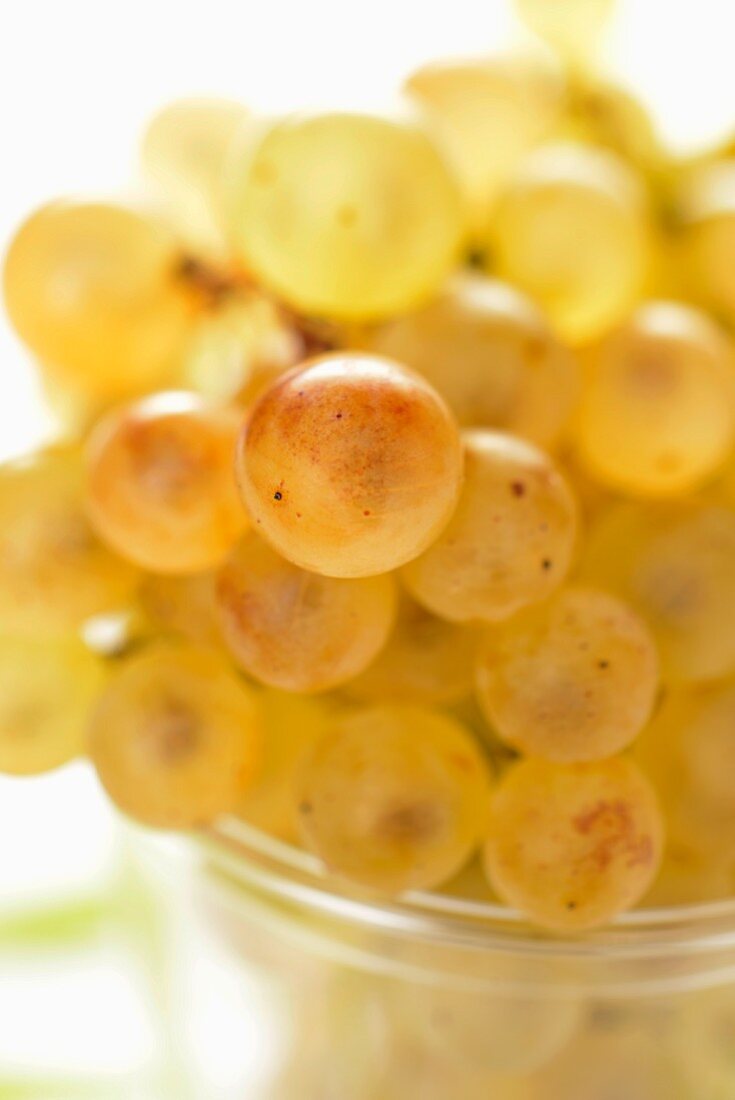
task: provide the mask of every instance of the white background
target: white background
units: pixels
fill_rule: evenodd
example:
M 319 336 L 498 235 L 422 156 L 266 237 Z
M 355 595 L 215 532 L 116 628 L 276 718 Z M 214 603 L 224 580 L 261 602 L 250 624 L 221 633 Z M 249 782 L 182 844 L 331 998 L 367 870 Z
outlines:
M 136 0 L 113 4 L 98 0 L 4 0 L 0 34 L 0 251 L 20 218 L 41 201 L 64 194 L 121 192 L 135 185 L 136 138 L 149 113 L 169 98 L 191 93 L 234 95 L 260 111 L 319 104 L 364 106 L 389 102 L 402 77 L 417 63 L 438 56 L 480 52 L 523 39 L 505 0 L 451 0 L 451 4 L 381 0 L 352 4 L 343 0 L 207 0 L 201 3 Z M 113 958 L 73 962 L 67 973 L 29 967 L 28 961 L 4 955 L 0 920 L 0 1077 L 4 1068 L 124 1068 L 145 1060 L 151 1041 L 130 967 Z M 729 0 L 698 0 L 694 4 L 669 0 L 623 0 L 606 47 L 606 64 L 644 94 L 665 136 L 680 149 L 723 135 L 735 119 L 734 16 Z M 57 777 L 30 782 L 0 781 L 0 912 L 95 889 L 101 877 L 111 875 L 120 847 L 114 820 L 88 776 L 73 769 Z M 21 451 L 49 427 L 37 412 L 33 376 L 25 356 L 0 317 L 0 457 Z M 224 1097 L 246 1071 L 246 1059 L 232 1062 L 227 1027 L 244 1008 L 234 990 L 216 987 L 211 972 L 205 985 L 216 1002 L 207 1001 L 208 1041 L 215 1044 L 222 1089 L 208 1094 Z

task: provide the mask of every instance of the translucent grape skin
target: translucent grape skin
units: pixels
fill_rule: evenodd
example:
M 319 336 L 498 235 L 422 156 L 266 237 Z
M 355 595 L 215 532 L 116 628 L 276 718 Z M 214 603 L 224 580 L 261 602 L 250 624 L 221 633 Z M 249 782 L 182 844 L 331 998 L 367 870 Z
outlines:
M 193 306 L 179 273 L 180 260 L 171 237 L 151 219 L 133 210 L 101 203 L 91 204 L 57 202 L 40 209 L 25 222 L 11 243 L 4 266 L 4 290 L 6 306 L 13 327 L 50 374 L 96 397 L 121 397 L 166 384 L 179 361 L 193 316 Z
M 96 707 L 91 722 L 90 756 L 101 781 L 115 804 L 126 814 L 150 826 L 170 829 L 195 827 L 209 823 L 216 815 L 234 810 L 256 775 L 262 751 L 262 732 L 255 693 L 230 672 L 225 662 L 211 652 L 186 646 L 160 644 L 132 656 L 118 666 Z
M 232 466 L 241 414 L 229 408 L 209 408 L 191 394 L 159 394 L 111 413 L 96 426 L 87 444 L 88 484 L 87 502 L 90 519 L 102 538 L 126 558 L 153 572 L 178 574 L 199 572 L 219 564 L 248 523 L 236 486 Z
M 646 626 L 627 605 L 599 590 L 577 586 L 564 588 L 538 607 L 527 609 L 504 623 L 486 630 L 478 657 L 478 698 L 490 724 L 500 737 L 525 754 L 560 763 L 591 761 L 615 755 L 630 743 L 651 716 L 658 686 L 658 662 L 655 644 Z
M 248 111 L 239 103 L 226 99 L 188 98 L 171 102 L 156 113 L 147 126 L 141 145 L 141 165 L 145 179 L 155 191 L 162 206 L 178 235 L 192 247 L 217 256 L 225 253 L 223 200 L 225 169 L 229 154 L 241 131 L 247 127 Z
M 395 587 L 390 575 L 350 579 L 327 577 L 303 570 L 280 556 L 254 532 L 249 532 L 236 546 L 216 576 L 216 607 L 222 634 L 233 658 L 244 670 L 261 682 L 290 691 L 323 692 L 347 681 L 365 669 L 385 644 L 395 617 Z
M 724 333 L 703 313 L 676 303 L 650 302 L 637 309 L 621 327 L 605 338 L 589 357 L 584 392 L 578 416 L 577 442 L 581 459 L 601 482 L 631 495 L 658 497 L 682 495 L 696 489 L 723 464 L 735 441 L 735 373 L 732 350 Z
M 483 855 L 490 883 L 505 903 L 517 908 L 542 927 L 562 932 L 594 928 L 633 906 L 647 890 L 659 867 L 663 843 L 663 822 L 653 789 L 633 762 L 622 756 L 601 761 L 566 765 L 528 759 L 510 769 L 495 790 L 491 806 L 490 831 Z
M 531 300 L 506 283 L 478 274 L 463 273 L 452 276 L 438 296 L 419 311 L 389 321 L 369 335 L 369 350 L 393 358 L 419 372 L 443 396 L 463 427 L 490 427 L 512 432 L 547 448 L 557 442 L 568 423 L 579 393 L 579 372 L 575 358 L 554 335 L 543 316 Z
M 84 460 L 80 448 L 71 445 L 48 449 L 0 466 L 0 621 L 4 632 L 28 634 L 69 632 L 93 616 L 121 608 L 129 602 L 137 583 L 138 571 L 99 541 L 84 512 Z
M 663 680 L 668 684 L 713 680 L 735 670 L 735 511 L 693 499 L 669 504 L 617 504 L 603 512 L 591 528 L 581 563 L 581 577 L 587 582 L 608 588 L 629 603 L 645 619 L 655 638 L 660 655 Z
M 29 776 L 52 770 L 83 754 L 86 748 L 86 731 L 90 711 L 104 683 L 103 663 L 74 634 L 49 636 L 21 636 L 4 634 L 0 639 L 0 772 L 16 776 Z
M 385 645 L 376 658 L 362 673 L 344 687 L 350 697 L 367 702 L 386 702 L 430 704 L 451 703 L 470 695 L 473 687 L 473 669 L 478 632 L 471 626 L 448 622 L 432 614 L 402 592 L 395 625 Z
M 455 875 L 478 844 L 486 823 L 489 786 L 489 772 L 477 745 L 459 723 L 442 714 L 417 707 L 393 705 L 358 710 L 335 720 L 304 767 L 298 789 L 298 820 L 303 839 L 335 875 L 387 896 L 410 889 L 429 889 Z
M 429 63 L 413 73 L 405 83 L 404 89 L 444 145 L 462 189 L 466 212 L 472 231 L 483 232 L 494 201 L 524 154 L 549 135 L 561 112 L 563 85 L 557 66 L 541 55 L 492 56 Z
M 571 143 L 546 147 L 530 155 L 500 198 L 490 232 L 490 250 L 500 275 L 538 301 L 561 336 L 576 345 L 595 339 L 624 316 L 641 292 L 650 259 L 649 229 L 644 198 L 639 182 L 623 161 L 606 151 Z
M 239 438 L 236 465 L 239 486 L 248 511 L 257 529 L 283 556 L 303 568 L 334 577 L 358 577 L 390 571 L 422 552 L 445 526 L 456 503 L 462 476 L 462 455 L 458 430 L 444 402 L 423 379 L 389 360 L 352 353 L 341 353 L 318 358 L 277 381 L 255 404 Z
M 231 165 L 228 186 L 231 241 L 245 263 L 265 285 L 302 312 L 339 319 L 368 320 L 410 308 L 431 294 L 457 258 L 463 229 L 458 189 L 437 147 L 421 128 L 411 123 L 348 113 L 295 116 L 276 122 Z
M 576 535 L 576 508 L 569 486 L 549 458 L 529 443 L 498 432 L 476 430 L 464 433 L 465 457 L 465 484 L 453 517 L 429 549 L 403 569 L 402 578 L 412 596 L 436 614 L 451 621 L 502 620 L 523 607 L 547 597 L 561 583 L 570 568 Z

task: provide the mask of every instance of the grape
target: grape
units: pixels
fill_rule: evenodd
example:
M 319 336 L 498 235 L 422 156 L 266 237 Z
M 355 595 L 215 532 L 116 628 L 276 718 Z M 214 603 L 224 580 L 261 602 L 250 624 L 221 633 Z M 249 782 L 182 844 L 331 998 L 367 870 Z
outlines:
M 434 887 L 454 875 L 479 843 L 487 815 L 489 776 L 485 762 L 475 742 L 459 723 L 441 714 L 417 707 L 395 705 L 367 708 L 336 719 L 311 756 L 302 774 L 298 795 L 299 824 L 305 842 L 335 874 L 383 894 Z
M 9 319 L 20 336 L 52 375 L 93 395 L 118 397 L 163 384 L 176 366 L 189 331 L 192 306 L 180 277 L 174 244 L 158 225 L 135 211 L 109 205 L 56 202 L 38 211 L 22 226 L 12 242 L 5 263 L 4 290 Z
M 240 416 L 233 410 L 208 408 L 191 394 L 161 394 L 115 411 L 97 425 L 88 443 L 88 504 L 91 520 L 101 536 L 124 556 L 151 571 L 177 574 L 203 571 L 219 563 L 245 527 L 246 518 L 235 483 L 232 467 Z
M 300 773 L 309 755 L 331 721 L 334 709 L 325 699 L 302 696 L 269 688 L 262 691 L 258 697 L 264 732 L 262 765 L 254 782 L 239 801 L 236 812 L 239 817 L 271 835 L 288 842 L 295 843 L 298 835 L 296 803 L 296 792 Z
M 669 838 L 658 875 L 641 902 L 643 908 L 668 908 L 676 906 L 691 905 L 728 898 L 732 893 L 732 875 L 730 866 L 720 860 L 707 858 L 701 851 Z
M 642 289 L 649 258 L 648 228 L 644 200 L 638 181 L 623 162 L 605 150 L 571 144 L 546 147 L 529 156 L 501 198 L 491 230 L 490 243 L 500 277 L 509 280 L 540 303 L 561 335 L 574 343 L 583 343 L 597 336 L 623 317 Z
M 255 695 L 244 683 L 238 681 L 214 653 L 192 647 L 159 644 L 127 659 L 117 668 L 97 706 L 92 720 L 90 755 L 100 779 L 112 799 L 123 812 L 151 826 L 165 828 L 188 828 L 206 824 L 219 814 L 234 810 L 255 778 L 261 754 L 261 727 Z
M 232 242 L 251 271 L 267 286 L 299 310 L 335 318 L 370 319 L 410 308 L 428 296 L 453 264 L 461 242 L 462 218 L 458 190 L 437 148 L 420 128 L 405 122 L 347 113 L 289 117 L 274 124 L 232 169 L 229 185 Z
M 389 575 L 351 579 L 327 577 L 302 570 L 279 555 L 252 531 L 240 541 L 218 573 L 216 585 L 216 603 L 223 636 L 237 664 L 260 681 L 286 690 L 308 692 L 327 690 L 352 678 L 369 665 L 387 640 L 395 616 L 395 592 Z
M 583 578 L 609 588 L 631 604 L 645 618 L 655 637 L 660 654 L 664 679 L 670 682 L 709 680 L 725 675 L 735 667 L 735 511 L 696 501 L 684 501 L 670 504 L 648 505 L 620 504 L 603 513 L 591 529 L 582 566 Z
M 518 13 L 527 27 L 551 46 L 572 61 L 578 60 L 588 52 L 603 29 L 613 9 L 615 0 L 515 0 Z
M 429 63 L 413 73 L 406 82 L 405 89 L 436 133 L 446 150 L 461 186 L 468 216 L 473 229 L 484 231 L 493 201 L 521 158 L 550 132 L 560 113 L 562 98 L 562 83 L 557 67 L 545 58 L 537 56 L 496 56 Z
M 102 662 L 74 635 L 53 637 L 4 635 L 0 639 L 0 772 L 21 776 L 41 773 L 58 767 L 84 752 L 86 728 L 90 710 L 104 682 Z
M 633 762 L 620 756 L 603 761 L 562 765 L 539 760 L 525 760 L 506 773 L 492 799 L 490 833 L 484 852 L 486 869 L 492 886 L 506 903 L 522 911 L 543 927 L 560 931 L 587 929 L 601 924 L 634 905 L 648 888 L 657 871 L 661 856 L 663 833 L 661 816 L 653 790 Z
M 590 142 L 608 149 L 642 171 L 652 172 L 661 167 L 664 155 L 660 140 L 649 114 L 640 101 L 624 88 L 595 76 L 577 74 L 570 88 L 563 129 L 566 136 L 573 140 Z
M 222 99 L 189 98 L 170 102 L 152 118 L 143 137 L 141 155 L 143 173 L 153 188 L 178 235 L 194 248 L 217 254 L 223 251 L 223 213 L 222 209 L 225 167 L 228 155 L 240 131 L 247 125 L 248 113 L 240 103 Z
M 494 621 L 506 618 L 517 610 L 549 595 L 563 580 L 570 566 L 576 532 L 576 512 L 574 501 L 566 482 L 547 456 L 530 444 L 501 433 L 476 430 L 465 433 L 465 484 L 454 516 L 430 548 L 403 569 L 402 577 L 412 595 L 434 613 L 452 621 L 483 619 Z
M 99 542 L 86 517 L 84 506 L 84 466 L 80 450 L 72 445 L 46 450 L 0 466 L 0 620 L 4 631 L 15 633 L 64 632 L 81 625 L 88 618 L 126 605 L 136 586 L 138 572 Z
M 593 588 L 572 587 L 563 589 L 542 605 L 523 611 L 506 622 L 487 630 L 478 660 L 478 697 L 491 725 L 501 737 L 523 753 L 562 763 L 593 760 L 610 756 L 626 747 L 642 728 L 652 713 L 658 682 L 658 663 L 654 643 L 645 625 L 623 602 Z
M 216 609 L 215 590 L 215 573 L 210 571 L 180 576 L 161 574 L 147 574 L 142 578 L 138 592 L 139 605 L 144 615 L 156 629 L 178 635 L 199 646 L 217 648 L 223 645 Z
M 369 702 L 444 703 L 453 702 L 470 694 L 473 684 L 473 668 L 477 636 L 475 629 L 464 624 L 449 623 L 433 615 L 404 594 L 399 604 L 396 624 L 384 648 L 366 670 L 346 686 L 350 696 Z
M 578 422 L 578 443 L 581 457 L 595 477 L 614 488 L 636 495 L 660 497 L 685 494 L 695 488 L 722 465 L 735 440 L 735 373 L 730 346 L 722 332 L 704 314 L 680 304 L 657 302 L 640 307 L 619 329 L 605 338 L 591 357 Z
M 525 437 L 545 447 L 555 443 L 565 428 L 576 401 L 579 383 L 578 367 L 571 353 L 561 345 L 532 301 L 507 284 L 476 274 L 455 275 L 433 301 L 416 313 L 393 319 L 376 330 L 370 337 L 370 350 L 390 357 L 420 372 L 445 398 L 461 425 L 500 428 Z
M 735 159 L 728 159 L 702 164 L 687 173 L 676 197 L 678 222 L 676 236 L 678 268 L 687 295 L 726 319 L 731 324 L 735 317 L 735 181 Z
M 461 482 L 461 448 L 457 428 L 441 398 L 422 379 L 386 359 L 346 353 L 318 358 L 274 384 L 256 404 L 240 438 L 236 465 L 242 496 L 257 527 L 284 557 L 304 568 L 335 577 L 359 577 L 391 570 L 420 553 L 445 525 L 455 505 Z
M 492 992 L 469 991 L 449 985 L 439 987 L 423 984 L 419 985 L 402 982 L 396 986 L 395 1009 L 398 1025 L 425 1045 L 427 1057 L 440 1055 L 460 1065 L 501 1074 L 526 1074 L 545 1064 L 569 1042 L 579 1023 L 579 1005 L 572 1000 L 520 997 Z

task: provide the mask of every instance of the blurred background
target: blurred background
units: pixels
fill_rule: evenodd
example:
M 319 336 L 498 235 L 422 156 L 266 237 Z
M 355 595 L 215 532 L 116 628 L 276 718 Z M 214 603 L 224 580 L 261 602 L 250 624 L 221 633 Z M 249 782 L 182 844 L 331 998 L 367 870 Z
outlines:
M 114 816 L 89 772 L 77 765 L 36 780 L 0 780 L 0 1099 L 82 1097 L 141 1100 L 255 1097 L 275 1056 L 267 998 L 202 930 L 173 860 L 140 858 L 138 842 Z M 303 4 L 274 0 L 264 4 L 218 0 L 199 5 L 137 0 L 114 6 L 86 0 L 28 0 L 4 7 L 0 39 L 3 169 L 0 175 L 0 250 L 29 209 L 51 197 L 68 194 L 126 194 L 136 189 L 137 138 L 151 111 L 175 97 L 195 94 L 233 96 L 260 113 L 317 105 L 381 107 L 391 103 L 404 76 L 423 61 L 528 43 L 507 0 L 454 0 L 450 6 L 378 0 L 362 6 L 318 0 Z M 676 5 L 664 0 L 621 0 L 603 47 L 603 67 L 643 97 L 668 144 L 681 152 L 703 147 L 726 135 L 735 117 L 730 5 L 718 0 Z M 0 317 L 0 457 L 15 456 L 51 433 L 25 354 Z

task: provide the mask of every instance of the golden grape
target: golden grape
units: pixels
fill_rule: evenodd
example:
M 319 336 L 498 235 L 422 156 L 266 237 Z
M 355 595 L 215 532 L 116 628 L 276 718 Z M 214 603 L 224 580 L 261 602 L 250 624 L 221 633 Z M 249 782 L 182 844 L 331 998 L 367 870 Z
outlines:
M 686 173 L 675 198 L 677 222 L 675 240 L 677 265 L 685 293 L 732 324 L 735 317 L 735 159 L 729 157 L 723 160 L 708 161 Z
M 64 632 L 77 627 L 94 615 L 117 610 L 128 603 L 137 582 L 137 571 L 106 547 L 95 534 L 86 517 L 84 503 L 84 464 L 80 450 L 72 445 L 45 450 L 0 466 L 0 620 L 3 630 L 14 633 Z
M 545 598 L 560 584 L 569 569 L 576 535 L 576 509 L 570 489 L 549 458 L 530 444 L 503 433 L 477 430 L 464 433 L 465 453 L 465 483 L 456 509 L 449 523 L 426 552 L 405 567 L 402 576 L 412 596 L 436 614 L 453 621 L 480 619 L 493 621 L 506 618 L 520 608 Z
M 232 242 L 248 267 L 267 286 L 303 312 L 358 320 L 380 317 L 414 306 L 433 291 L 457 258 L 462 232 L 462 213 L 457 187 L 437 148 L 421 128 L 408 123 L 346 112 L 289 117 L 273 124 L 232 168 L 228 191 Z
M 53 769 L 84 753 L 89 713 L 104 682 L 103 662 L 75 636 L 27 637 L 3 634 L 0 638 L 0 772 L 16 775 L 33 775 Z
M 264 683 L 290 691 L 310 692 L 327 690 L 351 679 L 370 664 L 387 640 L 395 615 L 395 592 L 392 578 L 387 575 L 349 579 L 328 577 L 305 571 L 283 558 L 252 531 L 239 542 L 217 574 L 216 601 L 222 635 L 235 661 L 246 671 Z
M 563 932 L 599 926 L 635 904 L 650 886 L 660 863 L 663 840 L 663 823 L 653 789 L 633 762 L 623 757 L 614 757 L 603 761 L 562 765 L 539 760 L 527 760 L 513 767 L 503 778 L 492 799 L 490 832 L 485 848 L 485 866 L 492 885 L 506 903 L 522 911 L 541 926 Z
M 209 408 L 191 394 L 160 394 L 113 412 L 98 424 L 88 442 L 88 507 L 91 520 L 102 537 L 126 557 L 151 571 L 165 573 L 189 573 L 203 571 L 219 563 L 247 524 L 246 516 L 238 495 L 233 472 L 234 449 L 241 416 L 234 410 Z
M 456 274 L 437 297 L 417 312 L 390 320 L 369 335 L 370 350 L 390 357 L 418 371 L 440 392 L 462 426 L 500 428 L 548 447 L 556 442 L 566 427 L 578 396 L 579 370 L 572 353 L 559 342 L 532 301 L 508 284 L 477 274 Z
M 361 709 L 335 720 L 304 768 L 298 792 L 299 824 L 304 841 L 336 875 L 385 894 L 436 886 L 456 873 L 478 844 L 486 823 L 490 774 L 475 741 L 458 722 L 439 713 L 417 707 L 396 705 Z
M 209 571 L 185 575 L 147 574 L 142 577 L 138 591 L 138 603 L 143 614 L 157 630 L 177 635 L 198 646 L 218 648 L 223 645 L 216 609 L 215 590 L 215 571 Z
M 647 627 L 627 605 L 598 589 L 568 586 L 537 607 L 533 607 L 486 631 L 478 659 L 478 697 L 491 725 L 498 735 L 523 753 L 562 763 L 595 760 L 613 755 L 628 745 L 651 716 L 658 684 L 658 664 L 655 646 Z
M 331 576 L 357 577 L 389 571 L 420 553 L 445 525 L 455 505 L 460 488 L 462 459 L 458 430 L 444 402 L 424 380 L 386 359 L 351 353 L 342 353 L 318 358 L 276 382 L 257 402 L 241 435 L 236 464 L 240 488 L 250 515 L 261 533 L 286 558 L 304 568 Z
M 126 659 L 115 671 L 94 712 L 89 752 L 101 781 L 112 799 L 123 812 L 153 827 L 188 828 L 206 824 L 219 814 L 234 810 L 255 778 L 261 755 L 261 724 L 255 695 L 213 652 L 181 645 L 158 645 Z
M 138 393 L 145 389 L 166 384 L 179 361 L 191 323 L 192 306 L 179 273 L 180 262 L 173 241 L 154 221 L 130 209 L 104 204 L 57 202 L 40 209 L 21 227 L 12 242 L 5 261 L 4 290 L 8 315 L 19 336 L 42 362 L 47 372 L 95 396 L 118 396 Z
M 615 0 L 514 0 L 519 15 L 526 26 L 570 61 L 577 61 L 587 55 L 602 31 L 613 10 Z
M 569 144 L 547 147 L 529 156 L 501 198 L 490 231 L 491 254 L 496 261 L 498 274 L 526 292 L 542 306 L 561 335 L 574 343 L 584 343 L 600 335 L 626 313 L 642 290 L 649 260 L 649 233 L 644 197 L 638 181 L 622 160 L 604 149 Z

